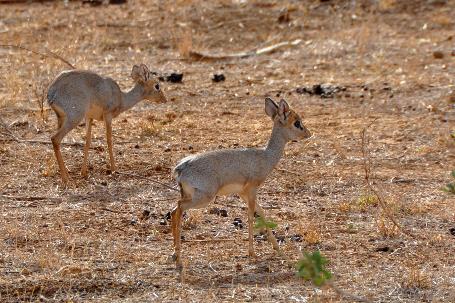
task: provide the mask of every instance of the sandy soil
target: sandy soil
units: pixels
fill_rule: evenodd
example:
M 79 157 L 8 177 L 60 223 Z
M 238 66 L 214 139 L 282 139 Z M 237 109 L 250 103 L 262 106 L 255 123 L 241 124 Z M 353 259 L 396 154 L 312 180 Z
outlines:
M 455 198 L 440 189 L 451 180 L 450 173 L 455 167 L 455 107 L 453 99 L 455 66 L 454 57 L 455 1 L 184 1 L 130 1 L 124 5 L 93 6 L 79 2 L 0 4 L 0 45 L 20 45 L 45 55 L 3 46 L 0 51 L 0 301 L 133 302 L 155 301 L 214 302 L 352 302 L 328 287 L 318 288 L 300 279 L 260 236 L 255 241 L 258 258 L 247 258 L 247 210 L 238 197 L 219 197 L 210 208 L 186 213 L 183 246 L 185 268 L 182 280 L 170 258 L 173 240 L 165 216 L 175 205 L 179 193 L 154 181 L 173 187 L 177 186 L 169 173 L 178 160 L 188 154 L 221 148 L 264 146 L 270 134 L 271 121 L 263 112 L 264 97 L 283 98 L 304 117 L 305 124 L 316 134 L 308 141 L 288 144 L 284 157 L 259 191 L 258 198 L 269 218 L 277 223 L 276 234 L 282 241 L 281 247 L 289 260 L 298 261 L 302 251 L 319 251 L 328 258 L 334 284 L 347 293 L 376 302 L 455 302 Z M 48 84 L 59 72 L 70 67 L 52 54 L 56 54 L 80 69 L 89 69 L 116 79 L 124 90 L 133 86 L 129 75 L 133 64 L 145 63 L 157 73 L 183 72 L 183 83 L 162 82 L 170 102 L 165 104 L 141 103 L 114 121 L 114 148 L 119 174 L 108 174 L 104 123 L 95 124 L 88 180 L 80 176 L 84 130 L 83 124 L 65 137 L 64 157 L 72 178 L 69 187 L 63 188 L 49 138 L 56 131 L 56 117 L 45 104 L 43 115 L 40 108 Z M 262 55 L 234 59 L 204 60 L 187 57 L 190 50 L 222 55 L 246 51 L 301 38 L 299 45 L 284 47 Z M 327 98 L 305 92 L 322 83 L 340 88 Z M 381 201 L 365 183 L 365 167 L 369 167 L 371 182 Z M 226 80 L 218 83 L 211 81 L 214 73 L 224 73 Z M 228 217 L 218 216 L 212 209 L 226 209 Z M 241 218 L 244 228 L 233 226 L 234 218 Z M 362 132 L 365 128 L 367 141 L 362 144 Z M 370 160 L 365 165 L 364 147 Z

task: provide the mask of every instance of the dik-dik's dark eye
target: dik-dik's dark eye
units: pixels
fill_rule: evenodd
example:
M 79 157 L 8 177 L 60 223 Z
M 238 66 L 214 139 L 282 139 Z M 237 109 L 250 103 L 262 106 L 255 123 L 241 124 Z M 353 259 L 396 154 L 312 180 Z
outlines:
M 300 121 L 298 120 L 294 122 L 294 126 L 299 129 L 302 129 L 303 128 Z
M 154 86 L 157 91 L 161 90 L 160 89 L 160 88 L 159 84 L 157 84 Z

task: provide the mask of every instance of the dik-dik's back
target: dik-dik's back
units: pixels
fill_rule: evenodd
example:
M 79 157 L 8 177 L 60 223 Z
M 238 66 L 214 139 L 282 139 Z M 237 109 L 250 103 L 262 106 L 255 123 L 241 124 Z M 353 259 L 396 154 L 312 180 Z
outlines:
M 89 110 L 90 104 L 96 105 L 105 111 L 108 111 L 118 105 L 120 105 L 121 92 L 119 87 L 111 78 L 103 77 L 90 71 L 76 70 L 62 72 L 53 82 L 49 88 L 47 97 L 49 105 L 60 107 L 62 111 L 66 113 L 71 112 L 79 112 L 79 114 L 83 114 Z M 101 119 L 101 117 L 92 117 L 96 119 Z

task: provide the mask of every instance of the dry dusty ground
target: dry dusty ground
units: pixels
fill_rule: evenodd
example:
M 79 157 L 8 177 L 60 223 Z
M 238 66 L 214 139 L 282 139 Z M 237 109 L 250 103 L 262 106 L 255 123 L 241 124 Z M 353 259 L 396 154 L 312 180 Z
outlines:
M 246 222 L 246 209 L 238 197 L 218 198 L 213 207 L 227 210 L 227 218 L 210 213 L 210 209 L 189 212 L 185 218 L 183 248 L 186 266 L 182 282 L 168 257 L 173 252 L 169 226 L 159 224 L 176 203 L 177 192 L 151 182 L 147 177 L 175 187 L 169 171 L 186 154 L 220 148 L 265 145 L 272 125 L 263 110 L 264 96 L 283 97 L 304 116 L 305 123 L 316 135 L 309 141 L 289 144 L 282 160 L 260 190 L 259 200 L 278 227 L 275 233 L 284 240 L 281 247 L 289 258 L 297 261 L 301 251 L 320 250 L 329 260 L 337 287 L 375 302 L 455 302 L 455 256 L 454 249 L 455 207 L 454 198 L 440 190 L 450 179 L 450 171 L 455 168 L 455 145 L 450 133 L 455 131 L 455 108 L 449 97 L 454 88 L 455 1 L 185 1 L 131 1 L 126 5 L 105 5 L 94 7 L 77 2 L 54 2 L 0 5 L 0 44 L 20 45 L 44 53 L 46 57 L 23 50 L 0 47 L 0 211 L 0 301 L 80 301 L 114 302 L 173 301 L 350 302 L 327 288 L 318 289 L 296 277 L 295 270 L 287 267 L 266 242 L 256 239 L 257 259 L 247 258 L 247 231 L 232 225 L 236 216 Z M 183 84 L 162 83 L 171 102 L 159 105 L 143 102 L 114 121 L 115 154 L 120 174 L 108 175 L 103 124 L 97 122 L 90 157 L 90 176 L 86 181 L 80 177 L 84 131 L 83 124 L 66 137 L 63 152 L 72 180 L 68 188 L 62 188 L 51 145 L 12 139 L 48 141 L 56 127 L 56 118 L 46 105 L 42 116 L 39 107 L 47 84 L 68 65 L 46 53 L 48 49 L 80 68 L 93 70 L 118 80 L 123 89 L 131 88 L 130 70 L 133 64 L 144 62 L 157 72 L 184 72 Z M 232 53 L 302 38 L 301 44 L 258 56 L 228 60 L 198 60 L 185 57 L 189 50 Z M 391 215 L 409 235 L 396 228 L 365 183 L 361 131 L 374 121 L 367 132 L 372 182 Z M 323 83 L 346 87 L 331 98 L 297 93 L 295 89 Z M 210 76 L 223 71 L 227 81 L 214 83 Z M 282 12 L 287 7 L 289 18 Z

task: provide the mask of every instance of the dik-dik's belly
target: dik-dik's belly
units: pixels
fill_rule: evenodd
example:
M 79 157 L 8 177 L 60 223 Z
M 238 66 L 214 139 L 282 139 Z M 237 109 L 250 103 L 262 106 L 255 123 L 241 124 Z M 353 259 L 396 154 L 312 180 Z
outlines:
M 89 118 L 97 120 L 103 120 L 103 118 L 105 111 L 103 108 L 95 104 L 91 104 L 93 105 L 90 105 L 88 110 L 86 113 L 86 117 Z
M 242 192 L 243 190 L 245 185 L 244 184 L 236 183 L 232 183 L 234 184 L 229 184 L 225 185 L 218 190 L 217 195 L 222 196 L 233 194 L 237 194 Z

